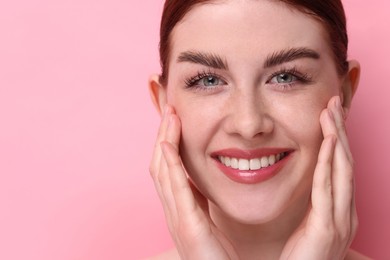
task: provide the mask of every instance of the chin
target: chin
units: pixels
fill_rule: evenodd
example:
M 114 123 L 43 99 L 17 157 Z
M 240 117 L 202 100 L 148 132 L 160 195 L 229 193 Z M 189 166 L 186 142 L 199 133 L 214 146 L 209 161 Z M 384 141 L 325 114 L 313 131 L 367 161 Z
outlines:
M 235 201 L 233 202 L 221 201 L 217 204 L 211 202 L 210 205 L 212 209 L 210 210 L 220 215 L 235 222 L 240 224 L 251 225 L 257 225 L 266 224 L 271 222 L 279 218 L 283 213 L 287 211 L 289 201 L 269 201 L 269 203 L 262 203 L 257 200 L 252 203 L 248 203 L 248 201 Z
M 310 194 L 311 188 L 307 187 L 306 189 L 301 189 L 301 192 L 296 192 L 297 190 L 291 192 L 279 193 L 273 193 L 251 192 L 239 195 L 238 197 L 236 193 L 235 199 L 228 195 L 223 197 L 215 197 L 210 204 L 210 210 L 215 212 L 217 214 L 238 224 L 251 225 L 260 225 L 269 224 L 276 221 L 278 222 L 283 219 L 287 220 L 291 218 L 302 218 L 306 212 L 308 204 L 310 200 Z

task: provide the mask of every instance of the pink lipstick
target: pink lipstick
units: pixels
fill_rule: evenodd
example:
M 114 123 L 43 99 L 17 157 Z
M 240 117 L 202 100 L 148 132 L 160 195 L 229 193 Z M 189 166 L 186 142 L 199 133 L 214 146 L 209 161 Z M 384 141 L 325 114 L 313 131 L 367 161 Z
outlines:
M 215 160 L 218 167 L 227 177 L 236 182 L 246 184 L 254 184 L 262 182 L 275 176 L 291 157 L 292 151 L 291 149 L 283 148 L 265 148 L 261 149 L 251 150 L 229 149 L 226 149 L 214 152 L 211 155 Z

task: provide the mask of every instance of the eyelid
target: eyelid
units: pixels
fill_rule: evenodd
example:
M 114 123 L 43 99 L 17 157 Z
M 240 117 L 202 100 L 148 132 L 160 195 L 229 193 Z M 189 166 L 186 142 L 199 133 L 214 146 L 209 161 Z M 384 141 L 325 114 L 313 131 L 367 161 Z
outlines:
M 268 77 L 267 83 L 271 83 L 269 82 L 275 77 L 281 74 L 288 74 L 293 76 L 297 78 L 296 79 L 294 82 L 299 81 L 304 83 L 308 83 L 312 82 L 312 78 L 309 74 L 300 72 L 296 67 L 291 67 L 293 68 L 282 68 L 279 70 L 271 74 L 272 75 Z M 272 83 L 275 84 L 290 84 L 288 83 Z
M 194 76 L 185 79 L 185 82 L 186 88 L 196 88 L 194 87 L 203 88 L 208 88 L 208 89 L 217 87 L 218 86 L 224 85 L 228 84 L 224 77 L 215 72 L 210 69 L 209 70 L 205 71 L 207 70 L 200 71 Z M 198 84 L 195 84 L 206 77 L 214 77 L 220 80 L 224 84 L 220 84 L 215 86 L 206 86 Z
M 279 74 L 274 76 L 270 79 L 270 83 L 277 84 L 287 84 L 292 83 L 300 79 L 296 76 L 290 73 L 281 73 Z M 292 80 L 291 82 L 277 82 L 278 79 L 276 78 L 281 75 L 288 75 L 294 78 Z M 272 81 L 277 81 L 275 82 Z M 277 80 L 274 80 L 275 79 Z

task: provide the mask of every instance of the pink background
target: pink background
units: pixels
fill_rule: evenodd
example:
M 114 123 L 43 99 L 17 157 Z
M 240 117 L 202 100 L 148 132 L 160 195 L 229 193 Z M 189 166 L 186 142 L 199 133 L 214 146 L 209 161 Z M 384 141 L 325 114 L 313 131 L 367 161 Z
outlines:
M 149 174 L 148 168 L 159 119 L 149 99 L 147 80 L 150 73 L 159 72 L 158 53 L 158 30 L 163 1 L 83 0 L 58 1 L 46 0 L 15 0 L 0 2 L 0 259 L 74 260 L 85 259 L 136 259 L 152 255 L 172 245 L 164 220 L 162 211 Z M 390 166 L 388 157 L 390 144 L 390 96 L 389 75 L 390 43 L 389 14 L 390 2 L 386 0 L 345 0 L 351 42 L 350 57 L 360 60 L 363 70 L 361 82 L 348 123 L 352 149 L 356 158 L 357 201 L 360 218 L 360 229 L 353 247 L 377 259 L 390 259 L 390 202 Z

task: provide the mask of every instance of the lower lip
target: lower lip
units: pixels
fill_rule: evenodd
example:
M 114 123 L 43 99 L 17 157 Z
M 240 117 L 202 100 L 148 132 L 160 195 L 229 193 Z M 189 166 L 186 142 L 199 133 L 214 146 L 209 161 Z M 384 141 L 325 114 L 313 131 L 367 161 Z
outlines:
M 268 167 L 262 168 L 258 170 L 249 170 L 245 171 L 228 167 L 223 164 L 217 159 L 216 160 L 217 165 L 222 172 L 229 178 L 235 182 L 246 184 L 256 184 L 267 180 L 275 176 L 291 157 L 291 153 L 290 153 L 279 161 L 273 165 Z

